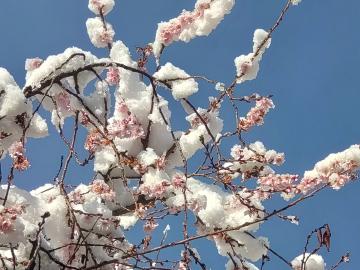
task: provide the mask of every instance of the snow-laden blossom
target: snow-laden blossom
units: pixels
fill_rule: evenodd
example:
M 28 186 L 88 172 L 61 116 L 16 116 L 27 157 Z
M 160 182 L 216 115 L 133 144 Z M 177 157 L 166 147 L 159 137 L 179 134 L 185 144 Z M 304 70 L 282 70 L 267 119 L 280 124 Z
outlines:
M 179 143 L 182 153 L 177 149 L 175 153 L 171 155 L 168 160 L 168 166 L 172 167 L 183 166 L 182 154 L 187 159 L 191 158 L 199 149 L 203 148 L 205 144 L 212 140 L 212 138 L 216 139 L 216 137 L 221 131 L 223 127 L 223 123 L 222 119 L 220 119 L 218 110 L 214 110 L 206 113 L 204 112 L 207 111 L 201 108 L 197 108 L 197 112 L 202 115 L 207 119 L 205 123 L 196 121 L 192 124 L 198 123 L 198 125 L 194 125 L 194 127 L 190 128 L 188 132 L 180 134 Z M 193 112 L 185 118 L 191 125 L 193 121 L 197 117 L 197 113 Z
M 223 164 L 223 170 L 220 170 L 219 172 L 230 177 L 233 179 L 241 175 L 244 180 L 248 179 L 252 177 L 259 177 L 266 176 L 270 174 L 274 174 L 274 171 L 268 166 L 272 164 L 278 166 L 283 163 L 285 158 L 283 153 L 278 153 L 274 150 L 267 150 L 261 141 L 256 142 L 248 145 L 249 146 L 235 145 L 233 146 L 230 153 L 234 160 L 231 162 L 227 162 Z
M 156 169 L 150 168 L 147 173 L 144 174 L 142 178 L 143 183 L 141 185 L 139 189 L 140 193 L 146 195 L 147 195 L 152 198 L 160 198 L 165 197 L 166 193 L 170 191 L 169 187 L 171 187 L 171 184 L 169 180 L 169 177 L 164 171 Z
M 39 67 L 27 73 L 26 80 L 25 91 L 38 86 L 44 78 L 51 79 L 60 74 L 73 71 L 78 69 L 86 65 L 94 63 L 97 58 L 89 52 L 87 52 L 75 47 L 68 48 L 62 53 L 55 55 L 51 55 L 46 58 Z M 84 72 L 86 71 L 79 73 L 78 80 L 79 88 L 81 92 L 89 82 L 97 76 L 91 72 Z M 101 71 L 103 69 L 96 69 L 97 71 Z M 44 89 L 45 92 L 49 89 Z M 69 81 L 73 84 L 73 82 Z
M 61 92 L 55 96 L 55 101 L 57 105 L 60 112 L 65 111 L 71 111 L 70 98 L 69 93 L 68 95 L 65 91 Z
M 172 179 L 172 184 L 175 188 L 182 189 L 185 187 L 186 180 L 184 176 L 180 174 L 175 174 Z
M 25 70 L 28 71 L 32 71 L 39 67 L 43 63 L 43 59 L 37 58 L 29 58 L 31 59 L 26 59 L 25 64 Z
M 188 269 L 188 268 L 187 264 L 183 261 L 181 261 L 178 263 L 177 270 L 184 270 Z
M 324 270 L 325 268 L 325 264 L 323 259 L 320 255 L 316 254 L 305 253 L 300 255 L 294 259 L 293 259 L 291 263 L 293 270 L 302 270 L 300 269 L 309 270 Z
M 0 67 L 0 159 L 4 157 L 9 147 L 14 143 L 19 141 L 28 137 L 38 138 L 46 136 L 48 133 L 47 125 L 44 119 L 40 115 L 36 113 L 33 116 L 33 109 L 31 101 L 26 99 L 23 92 L 16 83 L 14 79 L 6 69 Z M 26 127 L 27 129 L 25 134 L 22 133 Z M 31 124 L 29 122 L 31 118 Z M 25 138 L 23 138 L 24 134 Z
M 198 83 L 192 78 L 183 70 L 175 66 L 170 63 L 166 63 L 165 65 L 161 67 L 159 71 L 156 72 L 153 76 L 159 80 L 167 81 L 167 82 L 171 87 L 172 94 L 174 99 L 178 100 L 182 98 L 186 98 L 191 95 L 198 91 Z
M 9 154 L 10 156 L 13 160 L 13 165 L 15 169 L 20 170 L 26 170 L 30 165 L 30 164 L 25 155 L 25 149 L 22 142 L 18 141 L 19 142 L 14 142 L 9 148 Z
M 90 152 L 94 153 L 102 147 L 110 144 L 110 142 L 108 139 L 103 137 L 103 135 L 96 130 L 94 130 L 88 133 L 85 143 L 84 148 Z
M 147 148 L 146 150 L 142 151 L 138 154 L 137 158 L 140 164 L 141 164 L 147 167 L 148 166 L 155 164 L 156 160 L 159 158 L 155 151 L 151 148 Z
M 115 195 L 114 191 L 102 180 L 98 179 L 93 181 L 90 187 L 91 187 L 91 191 L 99 195 L 100 195 L 101 198 L 108 201 L 113 201 L 115 196 Z
M 110 122 L 109 129 L 109 134 L 110 134 L 117 137 L 124 138 L 135 137 L 139 137 L 143 136 L 144 132 L 134 115 L 130 115 L 130 116 L 124 119 L 120 120 L 114 120 Z
M 197 108 L 197 113 L 193 113 L 186 117 L 186 120 L 190 123 L 191 127 L 191 128 L 195 129 L 199 127 L 201 125 L 208 124 L 210 120 L 210 116 L 207 110 L 199 108 L 198 110 Z
M 256 29 L 253 36 L 253 53 L 256 53 L 258 50 L 258 58 L 262 59 L 261 58 L 266 49 L 270 47 L 271 43 L 271 39 L 268 32 L 262 29 Z
M 115 4 L 115 1 L 113 0 L 89 0 L 88 7 L 91 11 L 97 15 L 100 15 L 101 12 L 103 15 L 107 15 L 113 8 Z
M 117 85 L 119 83 L 120 79 L 120 74 L 119 69 L 114 67 L 110 67 L 106 75 L 106 81 L 111 85 Z
M 238 82 L 242 82 L 248 80 L 252 80 L 256 78 L 259 70 L 259 61 L 254 61 L 254 53 L 250 53 L 246 55 L 241 55 L 235 58 L 234 62 L 237 70 L 237 76 L 241 78 L 236 81 Z
M 268 174 L 270 175 L 263 176 L 258 179 L 258 184 L 260 185 L 260 189 L 261 191 L 270 193 L 275 192 L 282 192 L 286 198 L 287 195 L 292 193 L 294 189 L 294 185 L 298 178 L 298 175 L 284 174 Z
M 95 47 L 102 48 L 106 47 L 113 42 L 113 38 L 115 34 L 115 33 L 111 24 L 107 23 L 104 25 L 101 19 L 102 18 L 97 17 L 95 18 L 91 18 L 87 19 L 86 24 L 88 34 L 90 39 L 92 43 Z
M 248 80 L 252 80 L 256 78 L 259 70 L 259 63 L 266 48 L 269 48 L 271 43 L 271 39 L 266 31 L 262 29 L 258 29 L 254 31 L 253 42 L 253 52 L 246 55 L 241 55 L 235 58 L 234 60 L 237 73 L 237 83 L 241 83 Z
M 181 14 L 178 17 L 174 18 L 167 22 L 162 22 L 158 24 L 155 40 L 153 44 L 153 48 L 155 56 L 158 57 L 160 54 L 162 46 L 169 46 L 172 42 L 180 40 L 186 42 L 188 42 L 197 36 L 209 35 L 223 19 L 226 14 L 230 13 L 231 10 L 235 3 L 235 0 L 198 0 L 193 11 L 189 11 L 183 10 Z
M 107 187 L 100 183 L 96 183 L 92 186 L 79 185 L 74 191 L 85 198 L 81 204 L 72 202 L 73 195 L 69 194 L 71 207 L 68 205 L 59 187 L 48 184 L 30 192 L 11 186 L 9 190 L 4 186 L 0 186 L 0 197 L 3 198 L 7 192 L 6 206 L 0 206 L 0 242 L 4 244 L 0 252 L 3 262 L 2 266 L 9 269 L 14 267 L 12 257 L 16 258 L 16 269 L 23 270 L 27 268 L 32 248 L 31 242 L 39 237 L 42 247 L 49 250 L 53 249 L 52 257 L 58 261 L 65 261 L 74 268 L 80 268 L 82 264 L 82 256 L 86 249 L 76 244 L 81 239 L 80 229 L 91 232 L 86 235 L 86 243 L 91 245 L 97 261 L 106 261 L 115 257 L 121 259 L 122 255 L 130 249 L 131 245 L 123 238 L 123 234 L 119 224 L 119 218 L 111 216 L 111 210 L 98 196 L 109 192 Z M 39 259 L 36 263 L 41 268 L 53 270 L 58 269 L 58 265 L 45 254 L 39 253 Z M 72 208 L 77 222 L 73 227 L 69 224 L 70 220 L 68 206 Z M 105 247 L 111 245 L 120 250 L 110 255 Z M 39 224 L 44 219 L 46 220 L 39 232 Z M 95 266 L 96 262 L 88 262 L 87 266 Z M 9 244 L 17 247 L 14 249 L 8 248 Z M 107 269 L 114 269 L 111 264 Z M 78 248 L 78 253 L 73 251 Z
M 265 153 L 265 158 L 267 162 L 267 163 L 272 164 L 279 166 L 283 164 L 285 160 L 285 156 L 284 153 L 278 153 L 274 150 L 270 150 Z
M 127 138 L 136 138 L 144 136 L 144 131 L 141 125 L 135 115 L 130 112 L 127 105 L 124 100 L 119 98 L 116 103 L 115 109 L 118 113 L 118 117 L 114 117 L 109 120 L 108 130 L 110 135 L 114 137 Z
M 307 193 L 320 185 L 326 184 L 330 185 L 334 189 L 339 189 L 351 180 L 355 178 L 354 174 L 360 167 L 360 145 L 353 145 L 345 150 L 341 152 L 331 154 L 323 160 L 316 163 L 314 169 L 310 171 L 306 171 L 303 178 L 297 187 L 298 191 L 303 193 Z
M 12 207 L 8 207 L 0 206 L 0 233 L 7 234 L 11 232 L 15 229 L 15 224 L 17 217 L 23 213 L 24 211 L 24 207 L 19 205 L 16 205 Z

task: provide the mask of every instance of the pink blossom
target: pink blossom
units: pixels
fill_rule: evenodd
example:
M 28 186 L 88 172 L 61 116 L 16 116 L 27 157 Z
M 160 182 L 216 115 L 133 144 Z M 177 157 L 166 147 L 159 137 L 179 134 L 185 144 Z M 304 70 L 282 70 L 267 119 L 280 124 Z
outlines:
M 120 79 L 120 75 L 119 70 L 118 68 L 110 67 L 107 73 L 106 81 L 111 85 L 117 85 L 119 83 Z
M 114 33 L 113 31 L 104 29 L 100 34 L 99 36 L 99 40 L 101 43 L 105 43 L 109 44 L 110 42 L 110 45 L 113 41 Z
M 262 97 L 257 100 L 256 99 L 256 103 L 255 107 L 251 108 L 246 117 L 246 118 L 241 117 L 238 124 L 239 129 L 244 131 L 248 131 L 251 127 L 255 126 L 259 126 L 263 124 L 265 115 L 268 113 L 269 109 L 273 108 L 275 107 L 271 99 L 266 97 Z
M 204 121 L 207 125 L 208 124 L 210 119 L 209 118 L 208 114 L 206 113 L 202 113 L 201 116 L 201 118 L 198 116 L 197 115 L 191 119 L 190 123 L 192 128 L 197 128 L 199 126 L 204 124 Z
M 126 103 L 122 98 L 118 98 L 116 103 L 115 106 L 116 111 L 120 112 L 122 114 L 128 114 L 130 113 L 128 107 Z
M 204 15 L 205 10 L 210 8 L 210 4 L 208 3 L 205 3 L 201 4 L 197 7 L 191 12 L 187 11 L 182 12 L 178 17 L 173 19 L 169 22 L 165 24 L 165 25 L 160 31 L 160 37 L 163 44 L 167 46 L 175 40 L 179 38 L 180 34 L 187 28 L 191 26 L 195 21 L 196 20 L 203 17 Z
M 284 153 L 281 153 L 277 154 L 273 161 L 273 164 L 278 165 L 278 166 L 283 164 L 285 160 L 285 158 Z
M 110 135 L 115 137 L 126 138 L 138 138 L 144 136 L 144 131 L 141 125 L 138 121 L 134 115 L 131 114 L 121 120 L 114 120 L 109 124 L 108 129 Z
M 269 175 L 261 177 L 258 180 L 259 185 L 260 183 L 260 188 L 265 191 L 278 192 L 283 192 L 288 193 L 293 191 L 293 187 L 294 183 L 298 179 L 298 175 L 284 174 L 269 174 Z
M 246 61 L 242 63 L 240 67 L 241 74 L 245 74 L 244 75 L 250 70 L 252 66 L 252 62 L 250 61 Z
M 109 144 L 110 142 L 108 139 L 103 137 L 98 131 L 94 130 L 95 131 L 92 131 L 88 134 L 86 139 L 84 148 L 90 152 L 94 153 L 95 152 L 100 148 Z
M 36 69 L 41 66 L 41 65 L 43 62 L 43 60 L 39 58 L 29 58 L 31 59 L 26 59 L 25 64 L 25 70 L 28 71 L 32 71 Z
M 80 123 L 85 126 L 86 126 L 90 123 L 90 119 L 88 115 L 85 111 L 81 110 L 80 113 Z
M 25 149 L 22 142 L 18 141 L 19 142 L 14 142 L 9 148 L 9 154 L 11 158 L 12 156 L 13 161 L 13 165 L 15 169 L 20 170 L 25 170 L 31 165 L 25 156 Z
M 108 130 L 110 135 L 115 137 L 126 138 L 136 138 L 143 137 L 145 133 L 141 125 L 138 121 L 136 117 L 130 112 L 124 100 L 119 98 L 115 106 L 116 111 L 120 113 L 122 119 L 119 119 L 120 117 L 111 120 L 108 126 Z
M 100 10 L 102 6 L 101 0 L 90 0 L 90 4 L 91 4 L 95 6 Z
M 115 199 L 115 195 L 114 191 L 102 180 L 99 179 L 95 180 L 94 180 L 90 187 L 91 187 L 91 191 L 99 195 L 100 195 L 101 198 L 107 201 L 112 201 Z
M 9 233 L 14 230 L 14 226 L 13 224 L 14 222 L 17 218 L 17 216 L 23 213 L 25 208 L 23 207 L 25 206 L 18 205 L 14 205 L 16 206 L 3 208 L 2 212 L 0 214 L 0 232 L 5 233 Z
M 162 155 L 162 156 L 157 159 L 156 158 L 155 164 L 156 168 L 158 168 L 160 170 L 164 170 L 166 166 L 166 155 Z
M 10 219 L 2 217 L 1 215 L 0 218 L 0 232 L 4 233 L 7 234 L 5 233 L 10 233 L 13 229 L 13 225 Z
M 161 183 L 150 186 L 145 184 L 142 184 L 139 189 L 140 193 L 146 195 L 151 196 L 149 197 L 161 198 L 164 196 L 168 186 L 170 186 L 169 182 L 167 180 L 163 180 Z
M 206 206 L 206 202 L 198 199 L 190 199 L 192 200 L 188 201 L 188 208 L 194 212 L 196 214 L 201 210 L 205 208 Z
M 70 201 L 75 204 L 83 204 L 85 201 L 85 199 L 83 195 L 79 190 L 74 190 L 76 191 L 72 191 L 69 195 Z
M 175 188 L 177 188 L 181 189 L 185 187 L 185 180 L 183 176 L 179 174 L 175 174 L 173 178 L 172 179 L 172 183 Z
M 147 220 L 143 227 L 144 232 L 148 234 L 150 234 L 157 226 L 158 228 L 158 225 L 160 224 L 156 223 L 154 219 L 149 219 L 151 220 Z
M 61 91 L 63 92 L 61 92 L 55 96 L 55 100 L 57 105 L 61 112 L 62 111 L 67 111 L 67 112 L 71 111 L 70 98 L 69 94 L 66 94 L 68 93 Z
M 313 190 L 322 185 L 328 185 L 334 189 L 339 189 L 352 180 L 356 178 L 355 172 L 360 166 L 360 145 L 354 145 L 349 148 L 341 152 L 330 155 L 323 160 L 318 162 L 312 171 L 306 171 L 303 178 L 297 187 L 297 191 L 305 194 Z

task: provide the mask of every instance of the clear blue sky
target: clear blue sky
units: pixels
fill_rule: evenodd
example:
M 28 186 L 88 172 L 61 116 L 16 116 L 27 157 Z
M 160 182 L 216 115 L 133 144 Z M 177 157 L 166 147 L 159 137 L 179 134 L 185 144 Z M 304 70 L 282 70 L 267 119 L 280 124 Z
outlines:
M 304 0 L 299 6 L 291 9 L 282 25 L 274 35 L 271 47 L 264 56 L 257 80 L 240 86 L 237 91 L 246 94 L 257 92 L 264 95 L 273 94 L 276 107 L 266 118 L 266 124 L 245 136 L 246 141 L 261 140 L 266 146 L 286 153 L 287 161 L 281 170 L 300 174 L 307 169 L 311 169 L 316 161 L 325 157 L 328 153 L 340 151 L 355 143 L 360 143 L 360 129 L 358 123 L 358 110 L 360 99 L 359 83 L 360 37 L 358 30 L 360 23 L 360 2 L 356 0 L 341 1 L 337 0 Z M 30 57 L 45 57 L 62 51 L 69 46 L 76 46 L 103 56 L 107 51 L 94 49 L 86 35 L 85 20 L 93 15 L 87 8 L 87 1 L 64 0 L 60 1 L 38 0 L 27 1 L 11 0 L 2 0 L 0 22 L 0 65 L 8 69 L 22 87 L 24 80 L 24 60 Z M 187 44 L 179 43 L 167 49 L 162 59 L 182 68 L 190 74 L 202 74 L 228 83 L 234 76 L 233 59 L 238 55 L 248 53 L 252 47 L 252 35 L 255 28 L 270 28 L 286 1 L 252 0 L 238 0 L 232 12 L 209 38 L 198 38 Z M 301 216 L 300 227 L 282 222 L 270 222 L 262 227 L 259 235 L 269 236 L 272 247 L 289 259 L 300 253 L 307 234 L 314 228 L 325 223 L 330 223 L 333 235 L 331 252 L 323 255 L 329 266 L 335 263 L 340 255 L 350 250 L 352 254 L 351 263 L 341 269 L 357 269 L 360 264 L 359 230 L 360 222 L 358 206 L 360 202 L 359 183 L 354 183 L 339 191 L 327 191 L 289 212 Z M 194 1 L 156 0 L 117 1 L 117 5 L 107 18 L 116 29 L 116 38 L 125 42 L 135 55 L 134 48 L 153 41 L 157 23 L 174 17 L 184 8 L 192 8 Z M 30 171 L 16 177 L 16 185 L 29 189 L 51 180 L 58 167 L 62 146 L 56 136 L 42 140 L 30 140 L 28 149 L 32 164 Z M 205 241 L 199 243 L 203 258 L 209 257 L 211 269 L 222 269 L 225 261 L 214 256 L 213 249 L 206 250 Z M 91 168 L 81 170 L 71 170 L 72 183 L 87 182 L 91 174 Z M 211 86 L 204 86 L 199 94 L 191 99 L 197 105 L 204 104 L 204 97 L 216 94 Z M 277 259 L 273 257 L 273 263 L 264 269 L 286 269 Z

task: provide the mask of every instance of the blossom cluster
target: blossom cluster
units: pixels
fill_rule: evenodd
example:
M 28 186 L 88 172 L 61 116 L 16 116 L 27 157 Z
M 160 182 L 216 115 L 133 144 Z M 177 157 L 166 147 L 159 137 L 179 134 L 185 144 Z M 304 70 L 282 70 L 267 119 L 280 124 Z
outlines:
M 360 145 L 353 145 L 345 150 L 341 152 L 331 154 L 323 160 L 316 163 L 314 169 L 305 172 L 303 178 L 297 187 L 298 191 L 303 193 L 307 193 L 312 190 L 321 185 L 328 185 L 335 189 L 339 189 L 351 180 L 356 178 L 355 172 L 360 168 Z
M 269 165 L 273 165 L 280 166 L 285 160 L 284 153 L 279 153 L 274 150 L 267 150 L 262 142 L 258 141 L 247 146 L 237 145 L 233 146 L 230 153 L 233 159 L 223 164 L 223 169 L 219 172 L 225 175 L 230 176 L 230 179 L 234 179 L 241 175 L 242 179 L 245 180 L 253 177 L 257 177 L 266 176 L 274 173 L 274 172 Z
M 269 112 L 269 110 L 275 107 L 271 99 L 266 97 L 259 97 L 256 101 L 256 105 L 248 112 L 246 118 L 242 117 L 240 119 L 238 125 L 239 130 L 248 131 L 251 127 L 255 126 L 259 126 L 263 124 L 265 115 Z
M 246 55 L 241 55 L 235 58 L 234 60 L 237 73 L 237 83 L 241 83 L 248 80 L 254 80 L 257 76 L 259 69 L 259 64 L 262 58 L 262 56 L 265 51 L 265 49 L 270 47 L 271 41 L 270 34 L 266 31 L 262 29 L 258 29 L 254 31 L 253 40 L 253 52 Z
M 159 57 L 163 46 L 169 46 L 172 42 L 180 40 L 188 42 L 197 36 L 209 35 L 214 28 L 219 24 L 226 14 L 230 13 L 231 10 L 235 3 L 235 0 L 197 0 L 193 11 L 189 11 L 183 10 L 181 14 L 178 17 L 174 18 L 167 22 L 162 22 L 158 24 L 155 40 L 153 44 L 153 49 L 155 57 Z
M 14 142 L 9 148 L 9 154 L 12 159 L 13 159 L 13 165 L 15 169 L 20 170 L 24 170 L 28 168 L 30 164 L 25 155 L 25 149 L 22 142 Z

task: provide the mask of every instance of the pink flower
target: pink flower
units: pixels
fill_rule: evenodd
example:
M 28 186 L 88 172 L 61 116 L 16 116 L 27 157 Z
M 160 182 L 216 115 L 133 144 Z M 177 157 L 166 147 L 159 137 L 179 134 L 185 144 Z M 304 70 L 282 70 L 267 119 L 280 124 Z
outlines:
M 62 111 L 67 111 L 67 112 L 71 111 L 70 100 L 69 94 L 68 94 L 65 92 L 61 92 L 55 96 L 55 100 L 57 105 L 61 112 Z
M 25 64 L 25 70 L 28 71 L 32 71 L 36 69 L 41 66 L 41 65 L 43 62 L 43 60 L 39 58 L 29 58 L 31 59 L 26 59 Z
M 256 103 L 255 107 L 251 108 L 246 117 L 246 118 L 241 117 L 238 124 L 238 127 L 240 130 L 247 131 L 252 127 L 255 126 L 259 126 L 263 124 L 265 115 L 268 113 L 269 109 L 274 108 L 274 105 L 271 99 L 266 97 L 262 97 L 257 100 L 256 99 Z
M 94 180 L 91 186 L 91 191 L 99 195 L 100 195 L 101 198 L 107 201 L 113 201 L 115 198 L 115 194 L 113 190 L 102 180 L 96 179 L 98 180 Z
M 259 185 L 260 183 L 260 188 L 265 191 L 278 192 L 282 192 L 289 193 L 293 191 L 294 182 L 298 180 L 298 175 L 284 174 L 269 174 L 269 175 L 261 177 L 258 180 Z
M 147 220 L 143 227 L 144 232 L 148 234 L 150 234 L 157 226 L 158 228 L 158 225 L 160 224 L 156 223 L 154 219 L 149 219 L 151 220 Z
M 9 233 L 13 230 L 13 226 L 12 222 L 8 219 L 0 216 L 0 232 L 4 233 L 6 233 L 4 234 Z
M 109 30 L 103 29 L 104 30 L 100 33 L 99 38 L 98 36 L 100 42 L 103 43 L 107 44 L 111 44 L 113 41 L 114 34 L 115 34 L 113 30 Z
M 206 206 L 206 201 L 204 201 L 196 199 L 190 199 L 192 200 L 188 201 L 188 208 L 194 212 L 196 214 L 201 210 L 205 208 Z
M 120 75 L 119 70 L 118 68 L 110 67 L 107 73 L 106 81 L 111 85 L 117 85 L 119 83 L 120 79 Z
M 70 201 L 75 204 L 83 204 L 85 201 L 85 199 L 83 195 L 80 191 L 76 190 L 72 192 L 69 195 Z
M 2 212 L 0 214 L 0 232 L 5 233 L 5 234 L 8 233 L 12 232 L 14 229 L 14 222 L 17 218 L 17 216 L 23 213 L 25 208 L 23 208 L 25 207 L 20 205 L 16 205 L 12 207 L 3 208 Z
M 94 153 L 95 152 L 103 146 L 105 146 L 109 144 L 111 142 L 105 138 L 103 138 L 102 133 L 101 135 L 98 131 L 94 130 L 89 133 L 86 139 L 84 148 L 90 152 Z
M 170 185 L 170 184 L 167 180 L 163 180 L 161 183 L 150 186 L 145 184 L 142 184 L 139 189 L 140 193 L 144 195 L 148 195 L 149 197 L 156 198 L 162 198 L 165 194 L 167 190 L 167 189 Z
M 166 166 L 166 155 L 162 155 L 162 156 L 157 159 L 156 158 L 155 164 L 156 168 L 158 168 L 160 170 L 164 170 Z
M 169 22 L 165 24 L 163 28 L 160 31 L 160 37 L 163 44 L 167 46 L 175 40 L 178 39 L 182 32 L 192 25 L 198 19 L 203 17 L 205 10 L 210 8 L 210 4 L 208 3 L 205 3 L 201 4 L 191 12 L 187 11 L 182 12 L 178 17 L 173 19 Z
M 176 188 L 177 188 L 181 189 L 185 187 L 185 180 L 183 176 L 179 174 L 177 174 L 173 177 L 172 182 L 173 186 Z
M 108 129 L 110 135 L 115 137 L 126 138 L 138 138 L 144 136 L 144 131 L 141 125 L 133 114 L 128 114 L 124 119 L 120 120 L 115 119 L 109 124 Z
M 127 105 L 123 99 L 119 98 L 117 101 L 116 105 L 115 106 L 116 110 L 122 114 L 126 114 L 126 115 L 130 113 Z
M 25 156 L 25 149 L 22 142 L 18 141 L 19 142 L 14 142 L 9 148 L 9 154 L 11 158 L 12 156 L 13 161 L 13 165 L 15 169 L 20 170 L 25 170 L 31 165 Z

